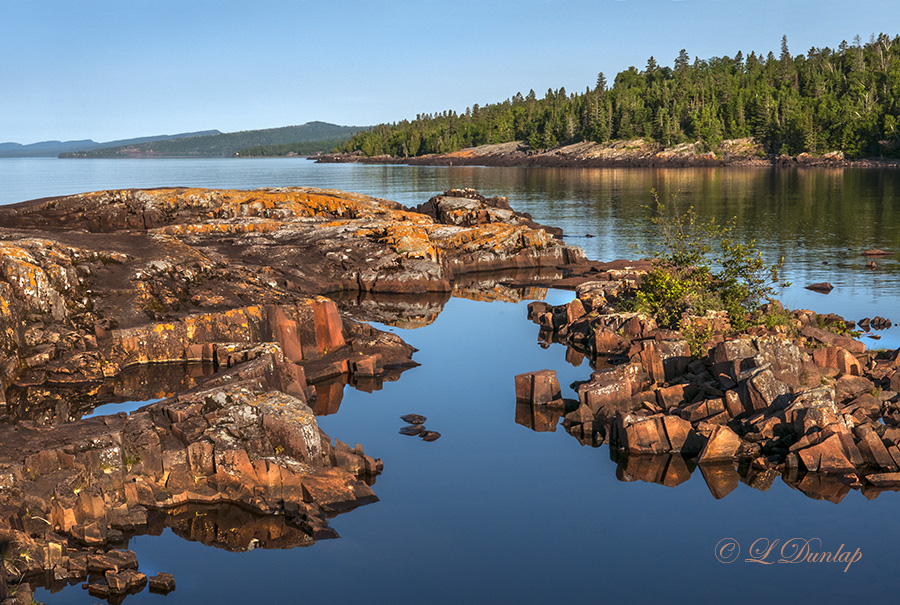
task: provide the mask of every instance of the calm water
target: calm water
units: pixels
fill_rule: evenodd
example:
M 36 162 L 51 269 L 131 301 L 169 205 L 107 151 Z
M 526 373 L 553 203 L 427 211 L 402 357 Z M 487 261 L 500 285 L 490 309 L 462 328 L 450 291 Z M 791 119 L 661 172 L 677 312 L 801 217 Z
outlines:
M 392 329 L 417 348 L 420 366 L 371 394 L 347 388 L 339 412 L 319 419 L 329 436 L 365 446 L 366 452 L 384 460 L 385 470 L 373 486 L 381 501 L 335 518 L 331 523 L 343 537 L 295 550 L 228 552 L 185 540 L 170 531 L 131 540 L 144 572 L 172 571 L 179 587 L 165 598 L 145 592 L 127 599 L 127 603 L 290 602 L 313 599 L 333 602 L 596 601 L 759 602 L 789 594 L 799 602 L 834 602 L 865 595 L 880 602 L 893 598 L 900 561 L 895 535 L 900 525 L 898 494 L 886 493 L 871 501 L 853 490 L 838 504 L 812 499 L 777 479 L 766 492 L 741 484 L 724 499 L 714 499 L 699 470 L 676 489 L 641 481 L 621 482 L 607 447 L 584 447 L 562 430 L 538 433 L 516 423 L 512 376 L 544 367 L 557 370 L 562 386 L 587 378 L 590 368 L 566 364 L 562 346 L 537 347 L 537 327 L 525 320 L 525 303 L 484 303 L 452 298 L 434 323 L 415 330 Z M 674 194 L 708 216 L 738 217 L 742 234 L 759 240 L 769 258 L 786 257 L 788 277 L 796 284 L 781 297 L 789 306 L 844 313 L 853 320 L 877 314 L 900 320 L 898 261 L 881 259 L 875 272 L 867 269 L 860 251 L 873 247 L 900 251 L 900 172 L 860 171 L 488 169 L 483 168 L 321 165 L 299 160 L 100 160 L 4 159 L 0 161 L 0 203 L 105 188 L 174 185 L 237 187 L 304 185 L 349 189 L 416 205 L 449 187 L 473 187 L 488 195 L 508 195 L 513 206 L 579 237 L 569 239 L 600 260 L 635 256 L 631 244 L 646 245 L 640 228 L 650 188 Z M 842 564 L 784 564 L 718 563 L 713 550 L 722 538 L 737 539 L 744 553 L 755 539 L 820 539 L 819 551 L 860 550 L 863 558 L 844 574 Z M 398 434 L 401 415 L 412 412 L 428 416 L 427 426 L 444 436 L 432 444 Z M 54 594 L 42 591 L 37 598 L 52 603 L 95 603 L 76 585 Z M 804 290 L 801 286 L 826 279 L 836 286 L 828 297 Z M 872 345 L 898 347 L 896 328 Z M 571 293 L 550 292 L 551 303 L 571 300 Z

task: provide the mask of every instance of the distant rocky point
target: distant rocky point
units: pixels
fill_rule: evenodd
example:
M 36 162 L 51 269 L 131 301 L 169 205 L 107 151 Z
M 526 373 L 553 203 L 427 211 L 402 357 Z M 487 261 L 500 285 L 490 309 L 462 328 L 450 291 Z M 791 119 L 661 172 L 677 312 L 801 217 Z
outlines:
M 794 156 L 781 155 L 775 156 L 767 155 L 760 144 L 751 138 L 724 140 L 714 151 L 706 150 L 698 143 L 687 143 L 667 148 L 646 139 L 623 140 L 604 143 L 580 142 L 545 150 L 530 149 L 524 141 L 478 146 L 448 153 L 406 157 L 382 155 L 366 156 L 360 152 L 317 155 L 314 159 L 320 163 L 358 163 L 426 165 L 519 166 L 550 167 L 707 167 L 730 166 L 838 167 L 847 166 L 900 166 L 900 160 L 875 159 L 848 161 L 840 151 L 815 156 L 805 153 Z

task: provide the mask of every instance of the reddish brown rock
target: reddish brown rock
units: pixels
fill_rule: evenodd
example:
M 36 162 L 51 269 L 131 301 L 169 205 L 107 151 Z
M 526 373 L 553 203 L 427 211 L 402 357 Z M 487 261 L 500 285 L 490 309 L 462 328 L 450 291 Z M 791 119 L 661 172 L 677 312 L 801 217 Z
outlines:
M 515 376 L 516 396 L 517 401 L 533 404 L 549 404 L 562 402 L 561 392 L 555 371 L 549 370 L 534 371 Z
M 809 471 L 836 474 L 841 474 L 854 471 L 855 467 L 844 454 L 840 439 L 837 435 L 833 435 L 816 445 L 797 451 L 805 468 Z
M 866 463 L 873 468 L 892 472 L 897 471 L 898 467 L 880 438 L 870 427 L 863 425 L 853 430 L 858 439 L 857 445 Z
M 668 415 L 663 417 L 663 423 L 671 451 L 686 454 L 696 454 L 701 452 L 705 444 L 705 440 L 695 431 L 689 422 L 675 416 Z
M 741 439 L 730 428 L 723 426 L 716 426 L 700 454 L 698 459 L 700 463 L 711 462 L 717 462 L 733 459 L 741 445 Z
M 638 345 L 639 349 L 631 355 L 631 362 L 640 364 L 644 369 L 652 382 L 661 383 L 665 382 L 666 376 L 662 358 L 660 354 L 660 349 L 656 341 L 652 340 L 645 340 Z
M 627 341 L 612 330 L 606 327 L 601 326 L 595 330 L 593 339 L 594 349 L 595 353 L 608 353 L 620 351 L 627 347 Z
M 633 396 L 637 394 L 645 383 L 645 374 L 640 366 L 636 364 L 628 364 L 598 371 L 592 374 L 591 380 L 578 386 L 577 390 L 580 402 L 590 407 L 596 416 L 611 418 L 619 411 L 627 411 L 635 408 L 638 403 L 633 400 Z
M 744 407 L 755 411 L 764 410 L 776 403 L 786 402 L 786 397 L 790 391 L 786 385 L 776 379 L 773 372 L 768 369 L 751 370 L 748 377 L 743 380 L 742 387 L 739 392 L 744 403 Z
M 174 576 L 169 573 L 160 572 L 153 576 L 149 577 L 149 587 L 151 591 L 166 594 L 174 590 L 175 590 L 175 583 Z
M 891 473 L 878 473 L 867 475 L 865 479 L 869 483 L 877 487 L 897 488 L 900 487 L 900 472 L 893 472 Z
M 672 448 L 666 434 L 662 415 L 646 416 L 641 416 L 629 413 L 619 413 L 616 418 L 617 437 L 619 446 L 630 454 L 658 454 L 670 452 Z

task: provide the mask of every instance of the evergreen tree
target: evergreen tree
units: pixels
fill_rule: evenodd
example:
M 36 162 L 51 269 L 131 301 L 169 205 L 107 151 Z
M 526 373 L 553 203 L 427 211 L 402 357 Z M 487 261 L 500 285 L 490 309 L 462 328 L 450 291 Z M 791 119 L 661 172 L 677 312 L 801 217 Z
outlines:
M 447 152 L 466 147 L 517 140 L 539 150 L 579 140 L 602 141 L 643 137 L 666 146 L 695 140 L 711 150 L 724 138 L 753 137 L 772 153 L 819 153 L 839 149 L 849 156 L 878 155 L 900 156 L 900 38 L 881 34 L 865 44 L 855 37 L 853 47 L 842 41 L 836 50 L 812 47 L 805 55 L 791 56 L 786 35 L 781 39 L 781 55 L 738 52 L 733 59 L 718 57 L 691 60 L 686 50 L 681 50 L 672 67 L 662 67 L 650 56 L 643 72 L 633 67 L 617 74 L 611 87 L 601 71 L 593 88 L 572 96 L 563 88 L 548 91 L 540 100 L 531 89 L 524 98 L 520 92 L 504 102 L 473 106 L 460 116 L 453 111 L 417 115 L 415 120 L 380 126 L 357 134 L 340 149 L 368 154 L 416 155 Z

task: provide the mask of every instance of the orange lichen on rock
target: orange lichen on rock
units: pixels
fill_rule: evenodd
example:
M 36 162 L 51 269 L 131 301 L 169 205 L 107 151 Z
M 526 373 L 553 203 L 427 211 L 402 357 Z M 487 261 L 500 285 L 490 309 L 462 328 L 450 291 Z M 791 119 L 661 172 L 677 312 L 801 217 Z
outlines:
M 551 238 L 542 230 L 536 230 L 523 226 L 513 226 L 500 223 L 492 223 L 469 228 L 461 229 L 445 238 L 438 239 L 436 243 L 441 249 L 451 249 L 467 252 L 490 251 L 501 253 L 513 253 L 526 248 L 540 249 L 548 246 Z
M 283 226 L 282 222 L 271 220 L 255 220 L 249 222 L 231 223 L 180 224 L 166 226 L 153 231 L 165 234 L 178 236 L 191 235 L 230 235 L 250 233 L 265 233 L 277 231 Z
M 402 223 L 398 224 L 390 224 L 378 233 L 377 240 L 386 244 L 398 254 L 406 258 L 416 258 L 427 259 L 437 262 L 439 257 L 439 253 L 434 244 L 430 239 L 428 230 L 421 225 Z

